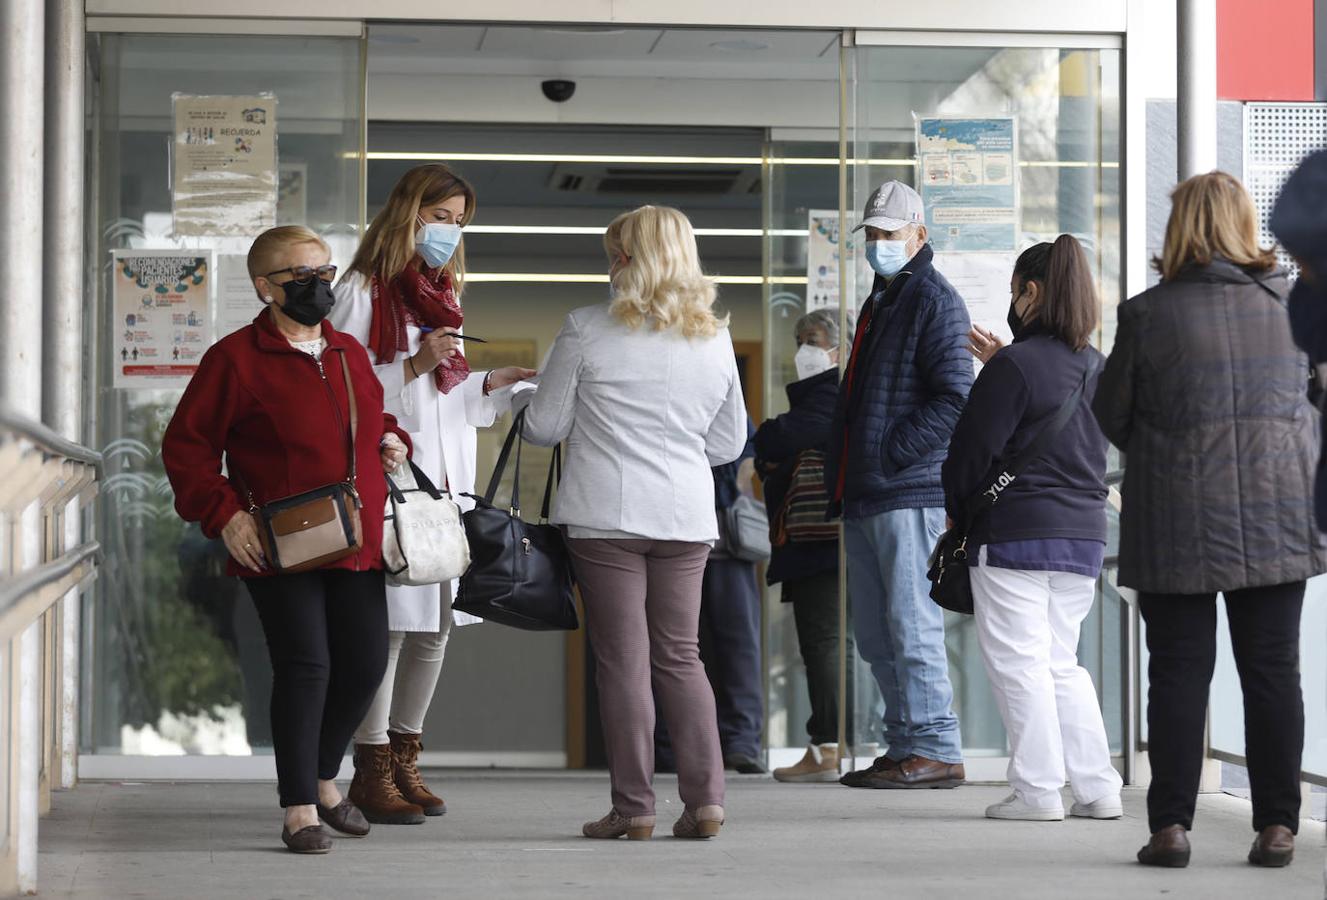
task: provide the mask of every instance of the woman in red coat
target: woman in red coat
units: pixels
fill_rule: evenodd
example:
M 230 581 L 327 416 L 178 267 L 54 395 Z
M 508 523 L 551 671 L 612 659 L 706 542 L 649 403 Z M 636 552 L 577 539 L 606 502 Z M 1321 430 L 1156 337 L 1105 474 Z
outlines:
M 315 233 L 300 226 L 273 228 L 257 238 L 248 255 L 248 270 L 265 308 L 251 324 L 220 341 L 204 355 L 163 437 L 162 454 L 182 519 L 200 522 L 207 537 L 222 537 L 230 554 L 229 572 L 244 579 L 263 625 L 274 672 L 271 716 L 281 805 L 286 810 L 282 839 L 294 853 L 326 853 L 332 846 L 318 819 L 346 834 L 365 835 L 370 828 L 360 812 L 341 795 L 334 782 L 354 729 L 362 719 L 381 680 L 386 663 L 387 619 L 381 545 L 386 487 L 380 472 L 392 470 L 408 456 L 409 438 L 383 410 L 383 392 L 362 347 L 323 321 L 332 305 L 330 249 Z M 350 412 L 342 366 L 348 367 L 357 409 L 355 487 L 361 499 L 362 548 L 354 554 L 299 574 L 274 573 L 263 556 L 253 508 L 347 479 Z

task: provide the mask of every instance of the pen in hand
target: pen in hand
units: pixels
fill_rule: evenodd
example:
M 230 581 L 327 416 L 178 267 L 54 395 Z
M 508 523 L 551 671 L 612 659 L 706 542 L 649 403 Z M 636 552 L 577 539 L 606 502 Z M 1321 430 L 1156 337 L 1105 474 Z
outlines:
M 466 335 L 458 333 L 454 333 L 450 336 L 458 340 L 480 343 L 487 343 L 486 340 L 478 337 Z M 420 326 L 420 330 L 421 334 L 427 334 L 433 332 L 435 328 L 428 326 Z

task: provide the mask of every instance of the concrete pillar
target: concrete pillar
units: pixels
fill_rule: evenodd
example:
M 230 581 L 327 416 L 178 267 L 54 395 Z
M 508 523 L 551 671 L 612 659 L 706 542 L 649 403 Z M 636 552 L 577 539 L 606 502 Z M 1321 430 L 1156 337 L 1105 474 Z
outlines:
M 1210 0 L 1179 0 L 1177 12 L 1178 62 L 1177 76 L 1178 176 L 1181 181 L 1195 175 L 1211 171 L 1217 167 L 1216 4 Z
M 5 197 L 6 211 L 0 225 L 0 355 L 0 402 L 36 420 L 41 414 L 43 176 L 44 118 L 44 0 L 4 0 L 0 5 L 0 196 Z M 10 774 L 10 820 L 16 833 L 10 835 L 18 893 L 36 892 L 38 795 L 41 743 L 41 646 L 39 626 L 34 624 L 11 647 L 18 657 L 18 690 L 0 690 L 0 696 L 16 702 L 6 755 Z M 35 505 L 13 522 L 17 566 L 23 569 L 35 563 L 42 533 Z
M 83 3 L 78 0 L 46 0 L 44 266 L 42 419 L 67 439 L 82 443 L 83 310 L 86 294 L 84 279 L 84 102 L 85 24 Z M 80 632 L 78 592 L 70 592 L 59 604 L 57 712 L 59 745 L 56 749 L 59 787 L 72 788 L 76 777 Z M 65 512 L 62 550 L 78 545 L 79 511 L 76 502 Z

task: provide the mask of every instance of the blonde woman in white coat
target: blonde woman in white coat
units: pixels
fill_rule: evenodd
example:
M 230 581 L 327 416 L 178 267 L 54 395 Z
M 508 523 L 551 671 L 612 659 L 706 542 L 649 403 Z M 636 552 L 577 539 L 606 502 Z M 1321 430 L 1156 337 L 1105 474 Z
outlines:
M 510 386 L 534 372 L 513 367 L 485 373 L 470 372 L 455 334 L 462 328 L 460 297 L 465 272 L 460 228 L 474 217 L 475 197 L 472 187 L 444 165 L 414 167 L 397 183 L 384 207 L 369 228 L 346 277 L 337 285 L 332 325 L 365 345 L 384 389 L 385 407 L 412 436 L 414 461 L 436 485 L 447 485 L 464 509 L 471 503 L 459 494 L 475 490 L 476 428 L 489 426 L 510 403 Z M 349 794 L 371 823 L 416 824 L 446 811 L 445 802 L 426 787 L 417 768 L 423 723 L 436 686 L 453 618 L 451 607 L 456 584 L 387 587 L 390 636 L 388 668 L 374 702 L 355 736 L 355 774 Z M 480 621 L 457 613 L 455 625 Z

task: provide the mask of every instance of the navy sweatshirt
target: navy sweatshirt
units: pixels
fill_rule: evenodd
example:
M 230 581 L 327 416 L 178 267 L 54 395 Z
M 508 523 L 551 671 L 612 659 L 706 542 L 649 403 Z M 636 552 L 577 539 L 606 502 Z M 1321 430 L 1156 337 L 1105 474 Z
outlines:
M 1002 465 L 1030 444 L 1050 421 L 1080 381 L 1086 365 L 1095 359 L 1099 371 L 1101 354 L 1091 347 L 1077 352 L 1033 323 L 1009 346 L 998 352 L 979 374 L 954 432 L 941 473 L 948 516 L 960 522 L 963 506 L 971 496 L 987 487 Z M 969 537 L 969 551 L 973 554 L 986 543 L 1057 539 L 1106 541 L 1106 491 L 1107 441 L 1090 410 L 1098 376 L 1092 376 L 1076 413 L 1047 451 L 1038 458 L 1002 493 L 998 502 L 975 523 Z

